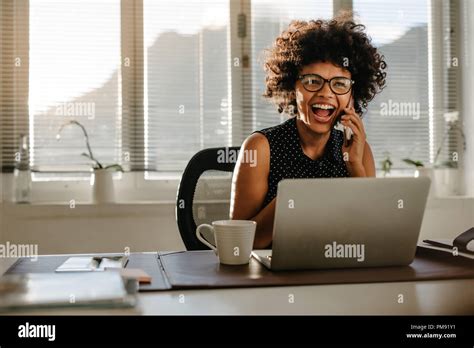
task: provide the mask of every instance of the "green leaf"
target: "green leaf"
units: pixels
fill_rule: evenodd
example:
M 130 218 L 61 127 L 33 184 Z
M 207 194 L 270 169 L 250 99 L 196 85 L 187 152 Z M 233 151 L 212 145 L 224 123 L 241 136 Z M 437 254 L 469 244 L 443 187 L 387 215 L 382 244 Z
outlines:
M 93 159 L 86 153 L 81 153 L 81 156 L 85 157 L 91 160 Z
M 393 163 L 392 162 L 387 156 L 382 162 L 381 160 L 382 169 L 384 172 L 389 173 L 391 169 Z
M 115 169 L 117 171 L 124 172 L 124 171 L 121 165 L 117 164 L 113 164 L 111 165 L 105 166 L 104 169 Z
M 94 162 L 93 169 L 101 169 L 103 168 L 102 164 L 98 162 L 98 161 L 93 158 L 91 158 L 89 154 L 85 153 L 83 153 L 80 155 L 89 159 Z
M 413 160 L 408 158 L 404 158 L 406 159 L 403 159 L 403 163 L 404 162 L 410 165 L 414 165 L 416 167 L 424 167 L 424 164 L 420 161 Z

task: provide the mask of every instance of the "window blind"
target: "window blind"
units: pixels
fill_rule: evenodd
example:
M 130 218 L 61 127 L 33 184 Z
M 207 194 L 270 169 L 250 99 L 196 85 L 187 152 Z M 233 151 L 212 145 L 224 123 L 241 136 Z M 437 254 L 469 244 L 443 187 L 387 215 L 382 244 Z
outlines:
M 167 172 L 183 170 L 192 155 L 204 148 L 230 145 L 231 133 L 229 115 L 230 74 L 229 69 L 229 1 L 216 0 L 196 1 L 185 0 L 175 1 L 171 5 L 162 1 L 144 0 L 144 13 L 145 105 L 145 167 L 151 171 Z
M 277 112 L 276 107 L 262 97 L 265 86 L 262 53 L 287 26 L 292 19 L 332 18 L 334 2 L 330 0 L 312 1 L 259 0 L 235 2 L 216 0 L 197 1 L 181 0 L 168 4 L 159 1 L 93 0 L 2 0 L 0 7 L 0 57 L 1 159 L 3 168 L 12 168 L 20 134 L 29 134 L 31 164 L 39 171 L 90 171 L 90 161 L 80 153 L 87 152 L 81 128 L 66 125 L 57 141 L 58 129 L 68 121 L 77 120 L 87 129 L 94 154 L 102 163 L 121 163 L 127 169 L 155 172 L 181 172 L 194 152 L 207 147 L 239 145 L 252 131 L 281 123 L 287 118 Z M 458 110 L 457 89 L 459 77 L 453 58 L 457 58 L 457 8 L 454 1 L 384 1 L 353 0 L 352 4 L 357 20 L 367 26 L 367 31 L 386 58 L 388 65 L 387 88 L 371 102 L 364 121 L 377 166 L 388 152 L 396 167 L 407 168 L 401 159 L 407 157 L 427 163 L 433 162 L 439 145 L 443 144 L 440 160 L 447 159 L 459 145 L 459 133 L 450 131 L 445 118 Z M 235 61 L 238 57 L 242 75 L 236 75 Z M 239 28 L 238 35 L 231 31 L 235 18 Z
M 441 24 L 442 36 L 442 40 L 436 41 L 436 46 L 442 53 L 442 57 L 436 61 L 436 66 L 439 66 L 443 75 L 442 96 L 442 102 L 436 113 L 436 118 L 434 159 L 435 165 L 457 168 L 459 163 L 464 163 L 464 158 L 465 142 L 463 130 L 463 118 L 469 116 L 460 114 L 460 75 L 459 68 L 464 62 L 462 57 L 460 57 L 459 39 L 460 33 L 460 9 L 458 0 L 451 0 L 437 3 L 442 13 Z
M 448 12 L 449 2 L 444 2 L 442 26 L 451 33 L 448 41 L 445 36 L 440 42 L 439 32 L 432 33 L 436 38 L 429 48 L 428 28 L 431 2 L 426 0 L 416 1 L 390 1 L 378 2 L 366 0 L 354 0 L 352 4 L 355 15 L 355 20 L 365 25 L 374 43 L 385 56 L 388 66 L 387 88 L 370 103 L 364 119 L 368 139 L 373 151 L 377 167 L 381 167 L 381 161 L 389 155 L 396 168 L 409 168 L 401 159 L 410 158 L 428 164 L 433 161 L 447 127 L 444 117 L 449 110 L 448 105 L 457 105 L 455 99 L 457 95 L 455 88 L 458 82 L 455 69 L 447 67 L 447 50 L 453 50 L 456 39 L 453 29 L 453 9 Z M 332 2 L 318 2 L 317 6 L 312 2 L 298 3 L 274 2 L 270 9 L 264 1 L 252 1 L 252 48 L 253 114 L 250 127 L 258 129 L 280 123 L 285 119 L 286 115 L 278 115 L 273 105 L 262 99 L 261 95 L 264 89 L 264 74 L 258 57 L 264 48 L 269 46 L 277 35 L 284 30 L 291 19 L 303 19 L 328 18 L 332 17 Z M 446 159 L 448 149 L 459 148 L 457 136 L 447 136 L 440 158 Z M 430 77 L 429 64 L 429 49 L 443 52 L 444 58 L 432 60 L 434 76 Z M 435 89 L 429 90 L 429 79 L 434 77 Z M 444 101 L 431 106 L 430 114 L 430 98 Z M 441 6 L 440 2 L 435 2 L 434 6 Z
M 446 19 L 441 23 L 433 22 L 437 19 L 431 17 L 432 12 L 443 11 L 443 17 L 446 17 L 445 9 L 430 7 L 442 5 L 439 1 L 430 1 L 390 0 L 382 2 L 363 0 L 354 0 L 353 7 L 359 21 L 367 27 L 367 31 L 386 59 L 388 66 L 386 88 L 370 104 L 364 120 L 369 142 L 372 148 L 376 163 L 376 167 L 380 168 L 381 162 L 386 156 L 390 157 L 395 168 L 409 168 L 402 160 L 406 157 L 428 165 L 434 161 L 435 153 L 441 140 L 444 126 L 444 116 L 448 110 L 446 106 L 452 104 L 454 95 L 452 88 L 456 78 L 453 74 L 446 78 L 446 57 L 439 57 L 438 52 L 446 51 L 448 42 L 442 33 L 446 26 Z
M 30 163 L 36 171 L 90 171 L 91 161 L 80 154 L 88 153 L 82 131 L 78 126 L 67 125 L 63 128 L 59 140 L 57 135 L 62 126 L 73 120 L 82 124 L 88 133 L 93 154 L 102 164 L 119 163 L 121 159 L 121 122 L 120 65 L 120 0 L 87 1 L 79 0 L 64 1 L 56 0 L 31 0 L 22 2 L 28 7 L 18 9 L 17 4 L 13 4 L 12 21 L 19 20 L 29 11 L 29 17 L 23 28 L 16 30 L 12 40 L 13 44 L 4 53 L 11 58 L 16 52 L 7 52 L 23 42 L 29 43 L 29 49 L 20 58 L 29 65 L 24 67 L 26 81 L 17 77 L 9 87 L 15 86 L 20 96 L 26 95 L 28 99 L 27 104 L 17 98 L 14 106 L 28 109 L 26 117 L 21 117 L 16 111 L 9 115 L 10 120 L 5 124 L 14 123 L 11 142 L 17 145 L 17 137 L 26 131 L 29 137 L 30 153 Z M 4 163 L 12 164 L 10 148 Z
M 19 134 L 28 134 L 28 90 L 27 86 L 28 78 L 28 40 L 24 40 L 28 33 L 28 23 L 29 17 L 28 2 L 24 0 L 1 0 L 0 5 L 0 141 L 0 163 L 3 170 L 11 172 L 15 163 L 16 155 L 20 145 Z
M 274 1 L 258 0 L 251 3 L 252 33 L 251 45 L 252 67 L 252 81 L 253 101 L 252 118 L 247 121 L 251 123 L 247 126 L 256 130 L 276 125 L 287 119 L 286 114 L 279 114 L 276 107 L 261 96 L 265 90 L 265 74 L 263 68 L 263 50 L 271 47 L 276 39 L 288 26 L 292 20 L 297 19 L 308 20 L 322 18 L 331 18 L 333 14 L 333 1 L 311 1 L 307 0 L 289 1 L 280 0 Z
M 53 167 L 56 171 L 61 165 L 68 169 L 77 168 L 87 170 L 90 166 L 90 160 L 80 155 L 87 151 L 82 130 L 74 125 L 63 128 L 59 140 L 57 134 L 61 127 L 73 119 L 80 122 L 88 132 L 93 155 L 103 164 L 118 163 L 121 158 L 121 143 L 120 44 L 120 0 L 87 1 L 77 0 L 68 1 L 38 0 L 30 0 L 30 13 L 29 38 L 30 44 L 29 103 L 31 163 L 40 170 Z

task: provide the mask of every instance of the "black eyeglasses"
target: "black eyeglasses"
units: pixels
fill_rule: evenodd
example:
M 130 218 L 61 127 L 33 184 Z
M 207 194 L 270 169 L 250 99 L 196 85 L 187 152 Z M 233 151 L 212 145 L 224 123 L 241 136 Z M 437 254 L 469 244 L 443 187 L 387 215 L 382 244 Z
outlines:
M 344 77 L 334 77 L 330 79 L 326 79 L 319 75 L 315 74 L 307 74 L 298 76 L 298 78 L 301 82 L 306 90 L 312 92 L 316 92 L 322 89 L 325 83 L 327 82 L 331 90 L 334 94 L 341 95 L 347 94 L 351 89 L 354 81 L 348 78 Z

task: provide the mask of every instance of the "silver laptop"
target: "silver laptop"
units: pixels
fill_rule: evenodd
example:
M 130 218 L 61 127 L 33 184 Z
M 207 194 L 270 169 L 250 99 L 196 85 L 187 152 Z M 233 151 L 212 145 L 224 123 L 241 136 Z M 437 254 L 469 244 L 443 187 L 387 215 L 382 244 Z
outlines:
M 274 222 L 272 250 L 256 250 L 251 253 L 254 257 L 271 270 L 285 270 L 362 267 L 409 265 L 414 258 L 430 184 L 430 178 L 422 178 L 348 178 L 324 179 L 286 179 L 279 182 Z

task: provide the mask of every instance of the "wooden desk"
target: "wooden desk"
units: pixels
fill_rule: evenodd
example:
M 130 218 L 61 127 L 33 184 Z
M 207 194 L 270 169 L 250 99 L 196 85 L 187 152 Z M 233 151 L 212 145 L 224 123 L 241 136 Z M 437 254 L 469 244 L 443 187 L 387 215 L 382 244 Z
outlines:
M 266 287 L 199 290 L 182 290 L 147 292 L 138 293 L 138 305 L 132 309 L 110 309 L 106 310 L 70 309 L 8 313 L 13 314 L 67 315 L 76 314 L 125 315 L 129 314 L 158 315 L 459 315 L 474 314 L 474 279 L 449 280 L 353 284 Z
M 161 315 L 194 315 L 198 314 L 225 315 L 349 315 L 445 315 L 474 314 L 474 278 L 465 280 L 455 280 L 365 284 L 276 287 L 257 288 L 174 291 L 155 293 L 141 293 L 139 309 L 142 314 Z M 403 295 L 403 303 L 399 303 L 399 295 Z

